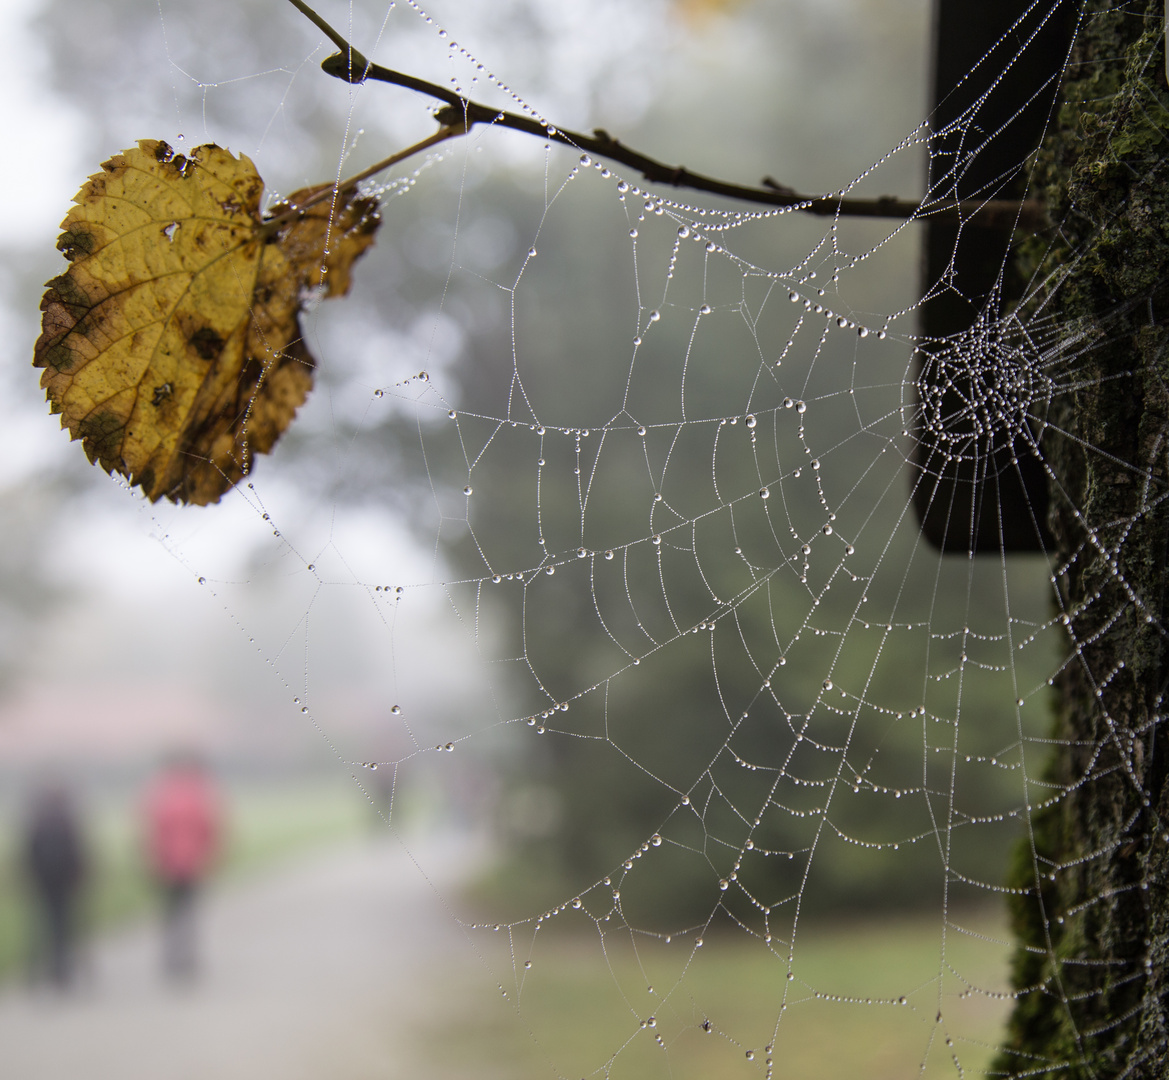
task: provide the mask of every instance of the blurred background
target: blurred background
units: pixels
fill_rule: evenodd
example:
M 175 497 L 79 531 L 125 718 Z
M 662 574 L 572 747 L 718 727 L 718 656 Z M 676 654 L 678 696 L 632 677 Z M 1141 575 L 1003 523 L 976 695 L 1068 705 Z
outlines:
M 781 1055 L 788 1075 L 941 1073 L 986 1062 L 1002 1015 L 1006 948 L 997 892 L 1023 800 L 1023 740 L 1043 731 L 1043 686 L 1052 664 L 1042 563 L 942 561 L 917 540 L 902 442 L 921 237 L 897 223 L 732 216 L 748 209 L 674 190 L 664 212 L 569 150 L 505 130 L 478 130 L 381 178 L 385 222 L 348 298 L 312 309 L 303 326 L 319 364 L 315 393 L 251 484 L 210 509 L 148 504 L 93 468 L 49 416 L 30 361 L 43 282 L 61 271 L 56 228 L 85 175 L 142 137 L 184 148 L 212 141 L 253 158 L 273 197 L 356 170 L 433 131 L 432 102 L 384 84 L 350 88 L 318 71 L 331 48 L 293 7 L 275 0 L 5 0 L 0 13 L 11 60 L 0 73 L 10 105 L 0 203 L 1 410 L 8 451 L 0 464 L 0 801 L 7 845 L 0 871 L 0 1027 L 29 1034 L 23 1076 L 61 1076 L 75 1067 L 54 1031 L 126 1075 L 277 1076 L 766 1075 Z M 518 0 L 414 6 L 356 2 L 320 10 L 373 59 L 490 101 L 584 131 L 600 127 L 660 159 L 749 184 L 766 175 L 803 192 L 921 195 L 930 8 L 926 0 L 648 0 L 639 3 Z M 205 906 L 206 976 L 184 998 L 159 993 L 151 925 L 159 904 L 144 848 L 143 791 L 169 753 L 193 750 L 209 765 L 223 809 L 223 845 Z M 88 858 L 79 967 L 71 996 L 26 987 L 31 924 L 21 845 L 34 793 L 52 783 L 70 792 Z M 824 291 L 853 325 L 831 333 L 804 312 Z M 227 1031 L 218 1058 L 185 1024 Z M 137 1039 L 148 1016 L 164 1048 Z

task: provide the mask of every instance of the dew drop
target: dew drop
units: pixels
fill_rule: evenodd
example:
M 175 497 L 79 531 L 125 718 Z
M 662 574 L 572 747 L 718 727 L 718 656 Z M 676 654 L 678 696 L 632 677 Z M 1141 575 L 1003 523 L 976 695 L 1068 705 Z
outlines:
M 651 838 L 651 842 L 652 846 L 657 847 L 661 846 L 662 842 L 662 838 L 660 835 L 655 833 Z
M 752 414 L 748 414 L 745 420 L 746 426 L 752 429 L 756 427 L 757 423 L 756 417 Z
M 554 575 L 555 571 L 555 566 L 548 566 L 545 572 L 549 576 Z
M 807 407 L 804 401 L 801 400 L 796 402 L 796 408 L 797 412 L 801 414 L 805 413 Z
M 699 311 L 700 314 L 707 314 L 711 313 L 712 309 L 710 305 L 705 303 L 700 306 Z
M 470 496 L 473 492 L 473 488 L 469 485 L 464 487 L 463 492 L 465 496 Z
M 650 323 L 659 321 L 661 316 L 659 311 L 655 309 L 649 313 L 649 319 Z
M 454 420 L 457 415 L 456 410 L 452 409 L 448 411 L 448 418 Z
M 760 489 L 758 493 L 760 498 L 765 500 L 769 498 L 770 495 L 769 488 L 765 486 Z
M 607 560 L 612 560 L 614 557 L 614 552 L 611 550 L 606 550 L 603 557 Z
M 644 437 L 646 434 L 646 428 L 643 426 L 639 426 L 637 430 L 637 435 Z
M 678 228 L 677 233 L 679 237 L 684 239 L 689 237 L 691 232 L 689 226 L 683 225 Z
M 588 553 L 587 549 L 583 547 L 579 547 L 577 551 L 577 557 L 582 559 L 587 557 Z
M 590 156 L 586 154 L 582 154 L 579 160 L 581 165 L 586 168 L 592 166 L 592 160 Z
M 632 238 L 637 238 L 639 234 L 637 229 L 638 228 L 634 227 L 629 230 L 629 236 Z
M 661 535 L 655 534 L 652 538 L 652 543 L 655 545 L 661 545 Z
M 627 182 L 622 180 L 617 183 L 616 188 L 617 191 L 622 194 L 628 192 L 629 186 Z
M 529 249 L 528 254 L 528 258 L 533 258 L 537 255 L 537 251 L 534 246 Z
M 783 401 L 783 406 L 788 409 L 792 408 L 794 404 L 794 400 L 789 397 L 785 397 Z

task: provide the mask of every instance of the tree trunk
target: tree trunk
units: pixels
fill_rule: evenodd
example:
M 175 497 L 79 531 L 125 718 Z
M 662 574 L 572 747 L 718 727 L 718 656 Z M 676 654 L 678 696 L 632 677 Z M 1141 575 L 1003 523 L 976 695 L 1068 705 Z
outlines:
M 1042 774 L 1034 751 L 1027 752 L 1029 829 L 1011 867 L 1012 917 L 1018 941 L 1013 974 L 1017 998 L 997 1070 L 1010 1075 L 1108 1078 L 1165 1076 L 1169 1069 L 1169 908 L 1165 896 L 1169 873 L 1169 741 L 1158 735 L 1168 672 L 1164 591 L 1169 553 L 1169 504 L 1166 465 L 1169 434 L 1169 104 L 1165 75 L 1163 0 L 1143 0 L 1120 7 L 1088 0 L 1066 77 L 1061 111 L 1038 158 L 1036 192 L 1046 200 L 1056 231 L 1028 252 L 1064 345 L 1050 372 L 1058 384 L 1040 441 L 1049 470 L 1053 579 L 1068 659 L 1055 678 L 1054 751 Z

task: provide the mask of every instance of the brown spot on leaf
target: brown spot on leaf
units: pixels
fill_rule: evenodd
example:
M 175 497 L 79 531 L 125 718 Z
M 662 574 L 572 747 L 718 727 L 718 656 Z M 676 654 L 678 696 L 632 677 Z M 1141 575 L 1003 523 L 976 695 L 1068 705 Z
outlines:
M 191 345 L 202 360 L 212 360 L 219 356 L 224 347 L 225 341 L 212 327 L 201 327 L 189 339 Z

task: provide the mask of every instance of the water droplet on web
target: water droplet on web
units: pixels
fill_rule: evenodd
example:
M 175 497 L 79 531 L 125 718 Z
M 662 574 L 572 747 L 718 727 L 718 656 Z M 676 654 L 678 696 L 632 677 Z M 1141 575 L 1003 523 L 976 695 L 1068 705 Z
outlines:
M 629 236 L 632 238 L 637 238 L 639 234 L 637 229 L 638 228 L 634 227 L 629 230 Z
M 464 487 L 463 492 L 465 496 L 469 496 L 473 494 L 473 488 L 469 485 Z
M 847 328 L 848 324 L 847 318 L 841 316 L 837 318 L 837 323 L 838 327 L 843 328 Z
M 614 552 L 611 550 L 606 550 L 603 557 L 607 560 L 612 560 L 614 557 Z
M 586 167 L 590 167 L 592 164 L 592 160 L 590 156 L 586 154 L 581 154 L 579 161 L 581 166 Z
M 765 500 L 769 498 L 770 494 L 769 488 L 765 486 L 760 489 L 758 493 L 760 498 Z
M 726 891 L 729 887 L 729 881 L 726 879 L 720 879 L 719 883 L 719 887 L 721 891 Z
M 867 327 L 862 326 L 858 328 L 858 336 L 861 338 L 865 338 L 869 335 L 869 331 Z
M 640 335 L 633 337 L 633 344 L 636 346 L 640 346 L 642 343 L 642 339 Z
M 791 291 L 788 298 L 790 302 L 794 303 L 798 303 L 801 298 L 799 294 L 795 291 Z
M 705 246 L 705 250 L 709 253 L 714 253 L 717 249 L 717 245 L 712 241 L 708 241 Z
M 623 194 L 629 191 L 629 186 L 627 182 L 622 180 L 617 183 L 616 188 L 619 193 Z
M 571 906 L 575 909 L 580 909 L 582 906 L 582 900 L 579 898 L 573 898 Z
M 454 420 L 457 415 L 456 410 L 452 409 L 448 413 L 448 418 Z
M 824 690 L 831 690 L 833 687 L 833 683 L 831 679 L 825 679 L 822 685 Z
M 534 246 L 529 249 L 528 254 L 528 258 L 533 258 L 537 255 L 537 251 Z
M 587 548 L 581 547 L 577 551 L 577 558 L 586 558 L 588 554 Z
M 646 428 L 643 426 L 639 426 L 637 429 L 637 434 L 640 436 L 646 436 Z
M 401 715 L 402 711 L 401 707 L 396 704 L 391 707 L 390 713 L 394 715 Z
M 833 527 L 829 524 L 825 524 L 823 527 L 823 534 L 827 536 L 833 534 Z
M 677 233 L 679 237 L 684 239 L 690 237 L 690 229 L 687 225 L 683 225 L 678 228 Z
M 746 426 L 749 428 L 755 428 L 757 423 L 756 417 L 752 414 L 748 414 L 745 420 Z
M 198 584 L 203 585 L 207 584 L 206 583 L 206 578 L 201 576 L 198 579 Z
M 710 305 L 704 302 L 699 309 L 699 314 L 707 314 L 711 313 L 712 309 Z
M 652 538 L 652 543 L 655 545 L 661 545 L 661 535 L 655 534 Z
M 551 576 L 555 574 L 555 566 L 548 566 L 545 571 L 548 576 Z
M 794 404 L 794 400 L 789 397 L 785 397 L 783 401 L 783 406 L 788 409 L 792 408 Z
M 806 403 L 801 400 L 796 402 L 796 411 L 801 414 L 805 413 L 807 408 Z
M 651 844 L 655 847 L 659 847 L 662 843 L 662 837 L 658 834 L 655 833 L 651 838 Z
M 660 320 L 661 316 L 659 311 L 655 309 L 649 313 L 649 322 L 656 322 Z

